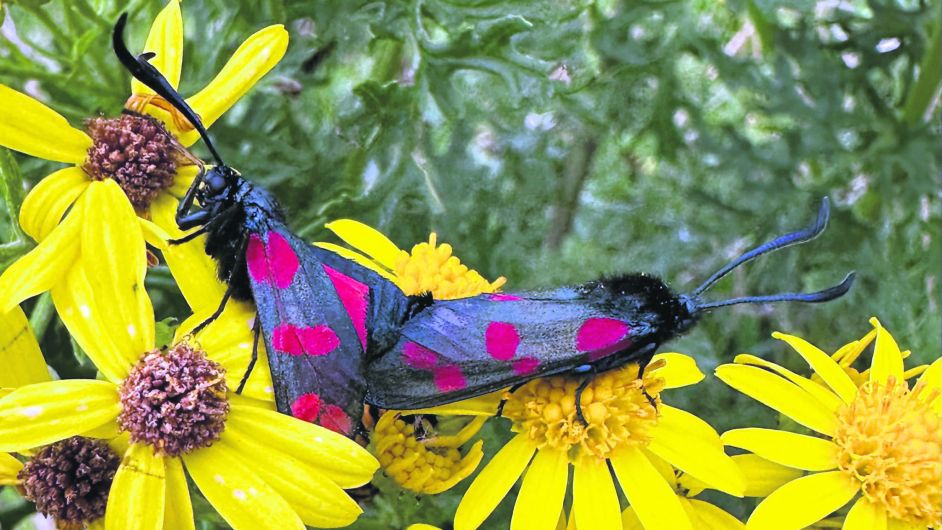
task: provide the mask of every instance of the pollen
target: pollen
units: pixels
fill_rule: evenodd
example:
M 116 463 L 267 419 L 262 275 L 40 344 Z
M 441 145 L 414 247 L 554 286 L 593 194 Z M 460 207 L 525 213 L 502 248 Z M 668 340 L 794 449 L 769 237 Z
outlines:
M 437 245 L 437 236 L 433 231 L 428 241 L 415 245 L 411 252 L 401 251 L 396 260 L 395 269 L 403 291 L 408 295 L 415 295 L 431 292 L 434 299 L 445 300 L 474 296 L 478 294 L 495 292 L 506 282 L 506 278 L 500 277 L 491 283 L 475 270 L 470 269 L 452 254 L 452 246 L 446 243 Z
M 559 376 L 537 379 L 508 395 L 502 415 L 513 422 L 512 431 L 528 435 L 538 449 L 549 448 L 567 452 L 571 461 L 588 457 L 606 459 L 619 447 L 647 445 L 651 438 L 648 430 L 656 424 L 658 415 L 655 404 L 660 402 L 659 394 L 664 386 L 664 380 L 654 374 L 656 366 L 650 364 L 642 379 L 638 377 L 639 368 L 637 364 L 631 364 L 595 376 L 582 392 L 581 403 L 585 424 L 578 416 L 575 404 L 576 390 L 584 378 L 573 376 Z
M 104 516 L 111 484 L 120 463 L 120 457 L 104 442 L 76 436 L 42 448 L 24 466 L 18 474 L 27 498 L 36 504 L 36 511 L 55 519 L 57 528 L 72 529 L 82 528 Z
M 411 491 L 424 494 L 437 494 L 449 489 L 472 473 L 481 461 L 483 454 L 481 441 L 476 442 L 463 457 L 458 449 L 479 431 L 487 417 L 479 417 L 469 422 L 454 435 L 440 435 L 428 416 L 402 416 L 394 411 L 386 411 L 378 422 L 373 435 L 374 451 L 386 474 L 402 487 Z
M 96 180 L 113 179 L 118 183 L 138 211 L 144 211 L 159 193 L 172 185 L 182 154 L 173 137 L 157 119 L 133 115 L 123 115 L 117 118 L 94 118 L 86 121 L 86 127 L 93 140 L 93 145 L 89 148 L 83 168 L 90 177 Z
M 939 416 L 930 405 L 939 389 L 930 389 L 922 383 L 910 390 L 904 381 L 897 382 L 891 378 L 886 385 L 867 383 L 861 387 L 855 400 L 838 412 L 839 423 L 834 439 L 839 448 L 838 458 L 839 468 L 860 482 L 863 495 L 871 502 L 884 508 L 891 518 L 911 523 L 915 526 L 939 528 L 942 523 L 942 493 L 939 486 L 942 479 L 942 427 Z
M 133 369 L 120 388 L 122 411 L 118 419 L 121 430 L 129 432 L 132 442 L 150 444 L 159 455 L 178 456 L 213 444 L 221 436 L 229 409 L 224 371 L 220 365 L 206 358 L 204 351 L 193 349 L 188 343 L 179 343 L 167 352 L 156 350 L 148 354 Z

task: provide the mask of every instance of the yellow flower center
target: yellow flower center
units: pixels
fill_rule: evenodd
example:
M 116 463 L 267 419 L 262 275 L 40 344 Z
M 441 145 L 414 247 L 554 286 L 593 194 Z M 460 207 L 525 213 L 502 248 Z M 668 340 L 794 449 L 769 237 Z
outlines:
M 839 447 L 838 458 L 839 468 L 861 482 L 863 494 L 872 502 L 883 507 L 892 518 L 917 524 L 922 527 L 930 526 L 938 528 L 942 523 L 942 491 L 939 484 L 942 479 L 942 426 L 939 415 L 930 406 L 932 395 L 939 392 L 920 383 L 911 392 L 904 381 L 897 382 L 892 379 L 885 385 L 867 383 L 861 387 L 855 400 L 838 412 L 839 424 L 834 440 Z
M 399 279 L 402 290 L 408 295 L 415 295 L 431 292 L 434 299 L 444 300 L 462 298 L 496 291 L 507 281 L 503 276 L 490 283 L 476 271 L 462 264 L 458 258 L 452 255 L 452 246 L 446 243 L 437 246 L 437 235 L 432 232 L 428 242 L 415 245 L 410 253 L 401 250 L 395 264 L 395 272 Z
M 581 403 L 585 424 L 578 418 L 575 403 L 576 390 L 584 378 L 571 376 L 559 376 L 537 379 L 510 394 L 503 410 L 503 416 L 513 421 L 512 430 L 529 436 L 538 448 L 547 447 L 568 452 L 571 462 L 581 457 L 593 456 L 605 460 L 618 447 L 647 445 L 651 438 L 648 431 L 657 421 L 657 410 L 648 398 L 660 403 L 659 394 L 664 386 L 664 380 L 654 374 L 657 363 L 652 363 L 645 372 L 642 380 L 638 378 L 638 364 L 632 364 L 595 376 L 582 392 Z
M 398 412 L 388 411 L 380 418 L 373 435 L 374 453 L 389 476 L 403 488 L 423 494 L 436 494 L 445 491 L 474 471 L 483 456 L 482 442 L 476 443 L 464 458 L 457 448 L 479 431 L 487 417 L 481 417 L 466 425 L 456 436 L 435 436 L 435 428 L 427 418 L 422 416 L 406 416 L 408 422 Z

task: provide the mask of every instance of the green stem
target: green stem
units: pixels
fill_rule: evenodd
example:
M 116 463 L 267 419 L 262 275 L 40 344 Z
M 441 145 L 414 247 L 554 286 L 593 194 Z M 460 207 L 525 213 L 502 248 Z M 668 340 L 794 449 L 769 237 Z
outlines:
M 54 315 L 54 308 L 50 292 L 45 292 L 39 297 L 35 306 L 29 318 L 29 322 L 37 341 L 41 341 Z
M 927 111 L 937 94 L 942 76 L 942 32 L 940 32 L 940 26 L 937 22 L 931 30 L 928 45 L 919 67 L 919 78 L 912 84 L 904 104 L 902 114 L 902 122 L 909 127 L 913 127 L 919 124 L 924 118 Z
M 10 233 L 12 242 L 25 241 L 25 236 L 19 224 L 19 212 L 23 197 L 23 180 L 17 164 L 11 152 L 6 149 L 0 149 L 0 195 L 6 204 L 10 220 Z

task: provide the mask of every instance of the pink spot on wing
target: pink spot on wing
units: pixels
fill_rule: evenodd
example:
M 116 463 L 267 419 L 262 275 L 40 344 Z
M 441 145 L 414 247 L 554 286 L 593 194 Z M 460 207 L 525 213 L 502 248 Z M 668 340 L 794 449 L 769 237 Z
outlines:
M 593 361 L 626 348 L 632 343 L 627 338 L 631 328 L 623 321 L 611 318 L 588 318 L 577 332 L 576 347 L 580 351 L 589 353 L 589 360 Z
M 488 296 L 491 301 L 518 301 L 523 299 L 518 296 L 510 294 L 499 293 L 495 293 Z
M 274 328 L 271 337 L 272 347 L 277 351 L 293 355 L 301 355 L 304 351 L 300 340 L 298 328 L 291 324 L 280 324 Z
M 322 265 L 331 280 L 340 300 L 349 316 L 353 324 L 364 350 L 367 348 L 367 336 L 366 323 L 369 295 L 369 290 L 368 286 L 335 270 L 327 265 Z
M 318 325 L 320 326 L 310 327 L 298 328 L 298 337 L 304 353 L 315 356 L 325 355 L 335 350 L 340 344 L 340 340 L 334 331 L 326 325 Z
M 515 326 L 509 323 L 501 322 L 491 322 L 488 326 L 485 333 L 485 338 L 486 348 L 491 357 L 497 360 L 506 361 L 513 358 L 520 343 L 520 338 Z
M 339 406 L 331 404 L 326 406 L 320 416 L 319 424 L 326 428 L 345 435 L 351 434 L 353 430 L 353 425 L 350 418 Z
M 448 392 L 463 389 L 466 385 L 466 380 L 459 366 L 453 365 L 438 367 L 434 369 L 433 374 L 435 384 L 439 391 L 444 392 Z
M 275 286 L 281 289 L 287 288 L 293 281 L 299 267 L 299 261 L 296 254 L 287 240 L 280 233 L 274 232 L 269 232 L 269 236 L 267 249 L 268 261 L 271 272 L 271 277 Z
M 264 283 L 268 277 L 268 266 L 264 243 L 258 234 L 252 233 L 250 237 L 246 251 L 246 258 L 248 270 L 253 280 L 258 283 Z
M 529 375 L 535 372 L 539 366 L 540 362 L 539 360 L 533 357 L 523 357 L 513 362 L 513 369 L 516 375 L 521 376 Z
M 403 346 L 402 355 L 402 361 L 407 365 L 420 370 L 431 370 L 437 364 L 437 356 L 435 352 L 414 342 L 408 342 Z
M 317 418 L 320 412 L 321 406 L 321 399 L 316 393 L 306 393 L 298 397 L 291 406 L 291 412 L 293 417 L 309 422 L 314 422 Z

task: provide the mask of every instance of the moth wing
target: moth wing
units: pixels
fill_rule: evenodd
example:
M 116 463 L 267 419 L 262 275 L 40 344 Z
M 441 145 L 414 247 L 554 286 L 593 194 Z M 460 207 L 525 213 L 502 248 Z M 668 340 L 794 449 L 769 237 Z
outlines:
M 368 365 L 367 371 L 368 389 L 367 402 L 385 408 L 405 410 L 439 405 L 487 393 L 538 377 L 566 372 L 588 363 L 602 363 L 611 353 L 637 350 L 636 340 L 644 336 L 643 323 L 633 315 L 596 305 L 581 295 L 577 289 L 565 288 L 548 292 L 482 295 L 465 299 L 436 302 L 407 322 L 395 347 Z M 630 355 L 619 357 L 630 361 Z
M 308 244 L 280 225 L 265 233 L 251 233 L 246 253 L 247 268 L 267 348 L 278 411 L 306 419 L 351 436 L 362 416 L 365 388 L 364 363 L 367 335 L 367 313 L 370 307 L 370 286 L 325 264 L 321 250 Z

